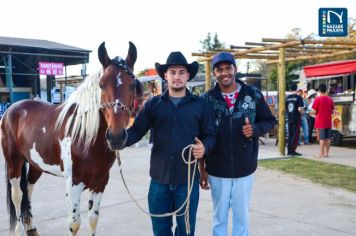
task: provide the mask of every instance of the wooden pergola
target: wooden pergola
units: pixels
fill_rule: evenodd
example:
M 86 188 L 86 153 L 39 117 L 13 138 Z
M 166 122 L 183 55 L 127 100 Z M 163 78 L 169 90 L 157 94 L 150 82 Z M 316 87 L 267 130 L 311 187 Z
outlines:
M 325 40 L 311 40 L 307 39 L 303 40 L 289 39 L 285 39 L 263 38 L 261 43 L 251 42 L 246 42 L 244 46 L 237 46 L 231 45 L 229 49 L 221 49 L 214 51 L 196 53 L 192 53 L 192 56 L 196 56 L 200 62 L 205 62 L 205 89 L 209 91 L 211 83 L 211 60 L 214 55 L 221 51 L 227 51 L 233 54 L 236 59 L 263 59 L 267 60 L 266 64 L 277 64 L 278 68 L 278 99 L 279 103 L 278 112 L 278 141 L 280 155 L 285 155 L 285 98 L 286 84 L 285 71 L 286 63 L 291 61 L 312 60 L 324 59 L 353 54 L 356 59 L 356 40 L 333 41 Z

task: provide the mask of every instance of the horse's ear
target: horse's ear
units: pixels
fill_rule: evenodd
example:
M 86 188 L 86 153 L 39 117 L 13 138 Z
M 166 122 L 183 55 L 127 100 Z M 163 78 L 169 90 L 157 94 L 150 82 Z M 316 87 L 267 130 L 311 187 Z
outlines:
M 133 72 L 135 61 L 136 63 L 137 55 L 137 50 L 135 45 L 131 42 L 129 42 L 129 47 L 128 54 L 126 58 L 126 61 Z
M 105 47 L 105 42 L 102 42 L 99 47 L 98 50 L 98 56 L 99 60 L 102 65 L 104 69 L 110 64 L 110 59 L 107 53 L 107 51 Z

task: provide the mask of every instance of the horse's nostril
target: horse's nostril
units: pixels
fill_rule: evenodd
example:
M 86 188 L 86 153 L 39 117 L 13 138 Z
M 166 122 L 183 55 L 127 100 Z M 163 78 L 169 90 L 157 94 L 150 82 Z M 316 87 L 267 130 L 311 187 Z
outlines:
M 111 148 L 114 149 L 120 149 L 124 148 L 127 140 L 127 133 L 126 129 L 122 129 L 118 132 L 117 133 L 113 133 L 111 129 L 107 129 L 105 136 L 109 143 Z

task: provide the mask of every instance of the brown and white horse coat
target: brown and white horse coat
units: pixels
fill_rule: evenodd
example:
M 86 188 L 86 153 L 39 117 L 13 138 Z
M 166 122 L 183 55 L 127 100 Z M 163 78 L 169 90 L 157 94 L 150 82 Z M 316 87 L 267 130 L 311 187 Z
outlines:
M 31 204 L 31 197 L 34 185 L 43 172 L 58 176 L 64 177 L 66 182 L 66 194 L 70 235 L 76 235 L 81 224 L 80 213 L 80 203 L 81 193 L 87 188 L 90 194 L 88 208 L 90 235 L 95 235 L 99 216 L 100 205 L 103 193 L 109 178 L 109 171 L 115 160 L 115 150 L 121 148 L 124 144 L 129 117 L 135 112 L 135 100 L 142 98 L 142 85 L 135 79 L 132 73 L 137 54 L 135 46 L 131 43 L 126 60 L 117 57 L 111 60 L 108 56 L 103 42 L 98 49 L 99 59 L 103 66 L 103 73 L 86 78 L 74 93 L 62 105 L 54 105 L 46 102 L 33 100 L 23 100 L 12 105 L 5 113 L 1 121 L 1 150 L 6 162 L 8 189 L 8 205 L 10 216 L 10 229 L 15 229 L 16 235 L 23 235 L 26 231 L 30 235 L 37 235 L 32 219 Z

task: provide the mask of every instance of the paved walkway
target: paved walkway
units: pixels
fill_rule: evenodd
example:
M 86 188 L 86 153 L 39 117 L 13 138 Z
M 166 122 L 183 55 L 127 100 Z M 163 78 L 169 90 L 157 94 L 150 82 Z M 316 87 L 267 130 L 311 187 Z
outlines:
M 302 235 L 315 236 L 345 236 L 356 235 L 356 194 L 350 192 L 313 183 L 304 179 L 259 167 L 256 173 L 251 204 L 251 236 L 298 236 Z M 150 219 L 137 208 L 129 197 L 122 183 L 116 163 L 110 173 L 110 179 L 103 198 L 97 235 L 108 236 L 118 236 L 122 235 L 145 236 L 152 235 L 151 230 Z M 36 185 L 33 195 L 33 206 L 34 220 L 41 236 L 57 236 L 68 235 L 65 199 L 65 186 L 64 179 L 44 174 Z M 140 204 L 147 209 L 147 201 L 149 161 L 149 149 L 145 145 L 135 148 L 127 148 L 121 152 L 124 173 L 128 186 Z M 212 207 L 210 191 L 201 191 L 196 230 L 196 235 L 201 236 L 211 235 Z M 4 172 L 0 171 L 0 223 L 0 236 L 9 235 L 8 222 L 5 201 L 5 191 Z M 333 148 L 331 152 L 332 156 L 327 161 L 353 165 L 356 161 L 356 150 Z M 279 156 L 278 148 L 274 146 L 274 139 L 269 139 L 266 145 L 260 145 L 260 158 L 274 158 Z M 86 210 L 88 197 L 85 191 L 82 198 L 81 207 L 82 224 L 79 235 L 88 235 L 87 217 Z M 318 145 L 301 146 L 299 151 L 308 156 L 317 152 Z M 4 160 L 0 156 L 0 170 L 4 169 Z

